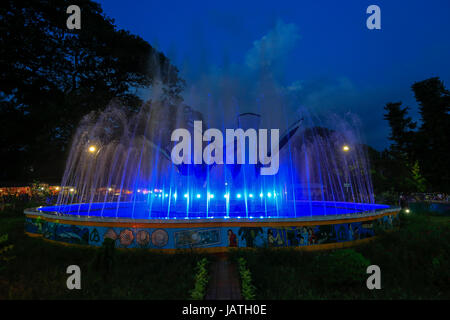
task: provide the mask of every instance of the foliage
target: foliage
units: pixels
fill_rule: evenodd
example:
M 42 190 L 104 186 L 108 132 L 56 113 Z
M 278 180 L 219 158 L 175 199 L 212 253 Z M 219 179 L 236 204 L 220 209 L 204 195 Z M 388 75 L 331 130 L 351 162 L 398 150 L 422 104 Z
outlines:
M 419 112 L 421 116 L 422 124 L 417 133 L 415 155 L 423 171 L 424 178 L 437 190 L 446 192 L 450 192 L 450 174 L 447 169 L 450 152 L 450 134 L 448 129 L 450 126 L 450 92 L 444 87 L 444 83 L 439 78 L 435 77 L 414 83 L 412 87 L 415 97 L 419 105 Z
M 237 261 L 238 261 L 240 277 L 241 279 L 241 291 L 242 295 L 245 300 L 253 300 L 255 297 L 255 288 L 252 284 L 251 274 L 250 270 L 246 267 L 246 263 L 244 258 L 240 257 Z
M 411 130 L 416 128 L 416 123 L 412 121 L 412 117 L 407 117 L 409 107 L 401 108 L 401 101 L 396 103 L 387 103 L 384 109 L 388 112 L 384 115 L 384 119 L 388 121 L 391 131 L 389 138 L 393 143 L 391 146 L 391 150 L 400 153 L 404 155 L 411 151 L 410 149 L 411 147 L 413 137 L 413 133 Z
M 162 84 L 168 100 L 177 100 L 185 82 L 179 78 L 177 68 L 162 54 L 141 38 L 115 26 L 114 21 L 103 13 L 100 5 L 90 0 L 77 1 L 82 13 L 81 30 L 68 30 L 66 26 L 67 7 L 73 3 L 67 0 L 51 0 L 22 1 L 4 0 L 0 9 L 0 110 L 0 166 L 10 169 L 0 171 L 0 180 L 30 180 L 36 177 L 47 180 L 59 180 L 62 174 L 64 157 L 74 130 L 82 117 L 92 111 L 103 110 L 112 99 L 118 100 L 130 113 L 135 112 L 142 102 L 136 93 L 136 89 Z
M 419 106 L 421 125 L 416 131 L 416 124 L 408 115 L 409 107 L 401 108 L 401 102 L 395 103 L 388 103 L 385 107 L 386 112 L 385 117 L 389 124 L 391 131 L 389 138 L 392 142 L 390 148 L 386 151 L 388 158 L 385 163 L 379 163 L 378 168 L 382 168 L 387 171 L 385 175 L 386 181 L 391 183 L 389 187 L 394 187 L 396 191 L 406 192 L 417 191 L 422 192 L 426 190 L 444 192 L 450 192 L 450 174 L 447 168 L 447 162 L 450 155 L 450 137 L 448 129 L 450 125 L 450 93 L 439 78 L 430 78 L 413 84 L 412 89 Z M 386 188 L 380 185 L 380 189 Z
M 194 288 L 191 292 L 191 298 L 195 300 L 203 300 L 205 296 L 207 287 L 209 281 L 209 277 L 207 269 L 208 261 L 205 257 L 199 261 L 198 262 L 196 268 L 197 272 L 195 276 L 195 284 Z
M 450 299 L 450 273 L 450 218 L 412 210 L 410 214 L 402 213 L 400 229 L 382 234 L 375 240 L 353 248 L 351 254 L 346 250 L 311 252 L 289 248 L 281 249 L 260 248 L 252 250 L 236 250 L 232 252 L 233 259 L 243 257 L 252 273 L 252 281 L 256 284 L 255 299 L 297 300 L 302 299 Z M 382 290 L 368 290 L 365 283 L 368 276 L 364 267 L 368 262 L 380 266 Z M 348 253 L 351 259 L 360 265 L 362 281 L 355 281 L 360 276 L 352 270 L 354 266 L 349 266 L 350 270 L 345 270 L 345 257 Z M 354 281 L 346 282 L 336 275 L 347 277 L 352 274 Z
M 399 195 L 391 189 L 391 190 L 375 193 L 375 203 L 384 204 L 394 205 L 398 205 Z
M 367 259 L 361 254 L 352 249 L 343 249 L 324 254 L 318 254 L 313 261 L 316 266 L 315 275 L 317 281 L 326 284 L 337 287 L 345 286 L 355 286 L 364 283 L 364 279 L 366 278 L 366 270 L 370 263 L 368 259 Z
M 8 241 L 15 246 L 13 250 L 15 259 L 9 261 L 4 270 L 0 270 L 0 300 L 9 299 L 131 299 L 169 300 L 173 299 L 184 300 L 190 298 L 190 291 L 195 284 L 193 275 L 198 261 L 202 259 L 204 255 L 193 253 L 177 252 L 173 254 L 164 254 L 150 251 L 146 249 L 120 250 L 114 249 L 114 262 L 112 276 L 104 280 L 104 270 L 95 267 L 92 262 L 104 250 L 100 247 L 69 247 L 47 242 L 38 238 L 32 238 L 24 234 L 24 212 L 17 208 L 14 212 L 10 211 L 0 213 L 0 234 L 8 233 Z M 82 273 L 82 290 L 68 290 L 66 286 L 67 275 L 66 270 L 67 266 L 74 264 L 80 266 Z
M 14 245 L 10 244 L 8 245 L 6 244 L 8 240 L 8 234 L 5 234 L 0 236 L 0 270 L 3 270 L 5 267 L 4 263 L 5 264 L 16 257 L 9 255 L 10 251 L 14 248 Z
M 415 162 L 411 169 L 412 178 L 416 187 L 417 191 L 421 192 L 425 192 L 426 190 L 426 181 L 422 176 L 418 161 L 415 161 Z

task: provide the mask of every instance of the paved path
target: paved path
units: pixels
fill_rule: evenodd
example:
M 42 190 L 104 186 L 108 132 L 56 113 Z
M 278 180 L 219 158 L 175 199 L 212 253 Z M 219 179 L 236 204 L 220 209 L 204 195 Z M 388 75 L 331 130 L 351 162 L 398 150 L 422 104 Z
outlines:
M 211 276 L 208 289 L 206 295 L 205 300 L 242 300 L 241 292 L 240 287 L 239 274 L 236 265 L 230 262 L 225 254 L 217 255 L 217 260 L 212 263 L 211 270 Z

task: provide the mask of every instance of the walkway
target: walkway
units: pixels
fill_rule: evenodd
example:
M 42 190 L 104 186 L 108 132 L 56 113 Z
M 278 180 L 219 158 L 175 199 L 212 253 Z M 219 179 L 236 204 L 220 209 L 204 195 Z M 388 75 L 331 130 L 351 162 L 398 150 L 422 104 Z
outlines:
M 242 300 L 241 292 L 240 287 L 239 274 L 236 265 L 232 264 L 227 258 L 226 254 L 217 255 L 217 260 L 212 264 L 211 269 L 211 276 L 208 289 L 206 295 L 206 300 Z

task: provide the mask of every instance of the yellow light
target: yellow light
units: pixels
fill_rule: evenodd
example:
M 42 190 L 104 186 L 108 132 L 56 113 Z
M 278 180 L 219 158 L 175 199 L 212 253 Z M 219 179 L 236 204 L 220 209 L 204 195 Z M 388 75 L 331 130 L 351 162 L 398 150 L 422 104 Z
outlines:
M 74 189 L 72 188 L 71 187 L 69 191 L 71 192 L 74 192 Z
M 408 209 L 405 210 L 406 213 L 410 213 L 410 210 Z
M 54 189 L 59 190 L 60 190 L 60 187 L 57 187 Z
M 112 188 L 108 188 L 108 191 L 112 191 Z
M 88 150 L 89 150 L 89 152 L 93 153 L 97 150 L 95 146 L 91 145 L 93 146 L 90 146 Z
M 350 149 L 351 148 L 347 145 L 344 145 L 342 148 L 342 149 L 344 152 L 348 152 Z

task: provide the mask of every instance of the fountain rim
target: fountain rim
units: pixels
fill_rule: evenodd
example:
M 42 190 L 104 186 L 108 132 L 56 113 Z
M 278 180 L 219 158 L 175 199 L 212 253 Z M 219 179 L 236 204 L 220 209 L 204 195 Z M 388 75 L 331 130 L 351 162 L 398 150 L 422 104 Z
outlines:
M 400 211 L 400 207 L 394 206 L 382 209 L 375 209 L 357 213 L 334 215 L 322 215 L 284 218 L 272 217 L 267 217 L 261 218 L 257 217 L 249 218 L 245 217 L 237 218 L 233 217 L 227 218 L 222 217 L 214 218 L 151 219 L 115 218 L 109 218 L 94 216 L 76 215 L 60 213 L 56 211 L 43 212 L 38 210 L 44 206 L 30 208 L 24 209 L 24 214 L 32 218 L 41 217 L 46 220 L 57 221 L 77 222 L 80 224 L 98 223 L 102 225 L 117 225 L 121 224 L 144 225 L 164 225 L 169 228 L 184 225 L 202 224 L 213 225 L 217 224 L 224 225 L 228 224 L 231 226 L 237 224 L 242 225 L 243 223 L 258 226 L 267 225 L 275 223 L 285 224 L 286 223 L 298 223 L 299 225 L 311 223 L 328 223 L 333 222 L 333 224 L 345 222 L 364 220 L 398 212 Z M 345 202 L 350 204 L 352 202 Z

